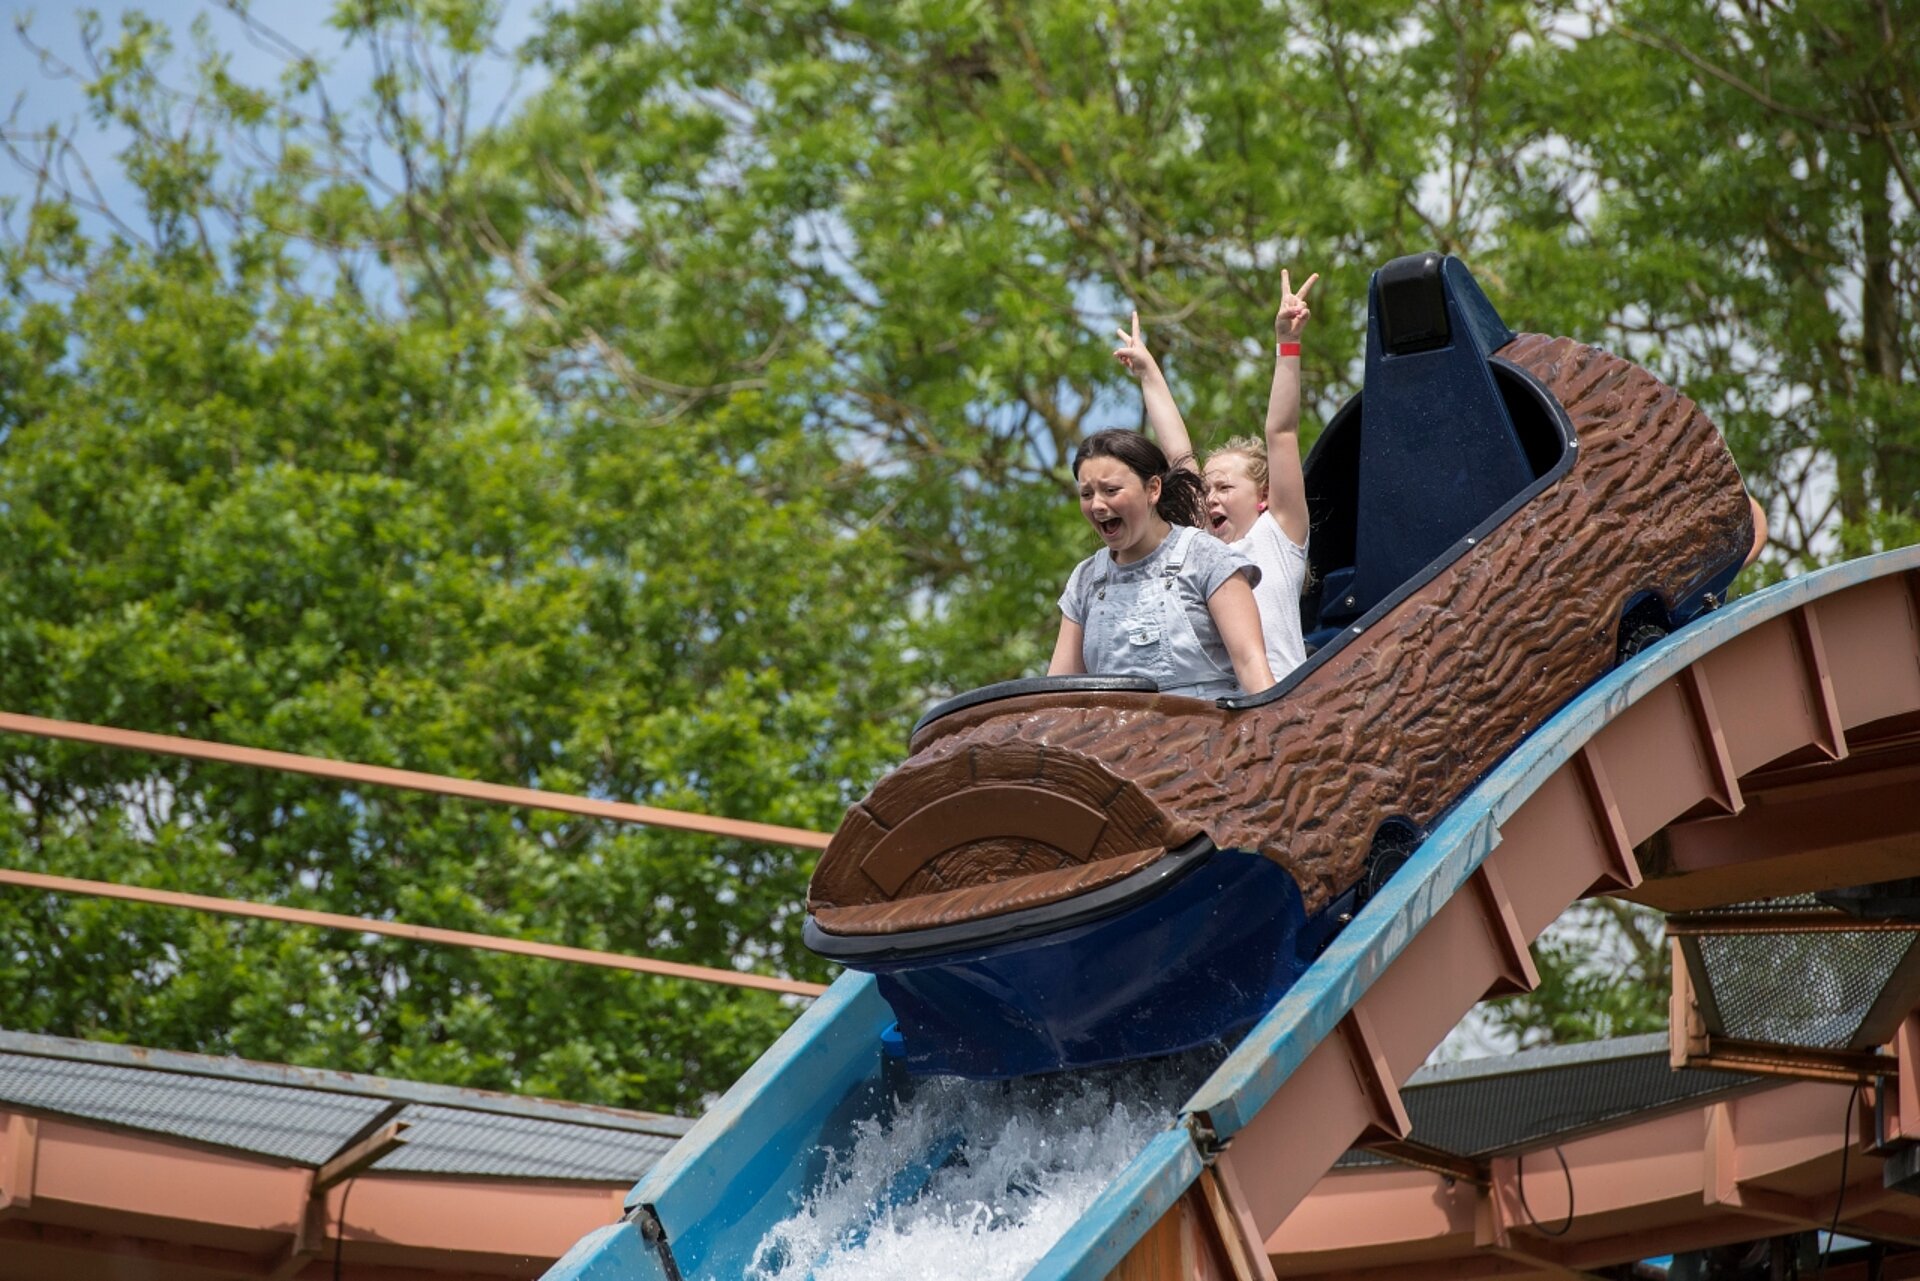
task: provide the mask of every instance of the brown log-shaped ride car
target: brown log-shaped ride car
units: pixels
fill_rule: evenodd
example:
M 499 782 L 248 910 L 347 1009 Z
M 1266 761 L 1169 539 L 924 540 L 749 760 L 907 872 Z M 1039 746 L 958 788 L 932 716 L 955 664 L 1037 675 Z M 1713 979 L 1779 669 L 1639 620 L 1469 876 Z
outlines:
M 1508 751 L 1617 661 L 1623 620 L 1639 601 L 1672 620 L 1686 601 L 1711 607 L 1754 537 L 1744 487 L 1718 430 L 1692 401 L 1630 362 L 1575 340 L 1522 333 L 1501 344 L 1488 362 L 1510 403 L 1527 402 L 1564 437 L 1558 454 L 1520 497 L 1461 539 L 1451 553 L 1333 636 L 1271 693 L 1222 701 L 1011 682 L 1011 696 L 964 696 L 916 728 L 910 757 L 848 811 L 814 875 L 807 906 L 821 934 L 853 939 L 976 922 L 1069 899 L 1132 875 L 1202 836 L 1216 848 L 1255 851 L 1291 872 L 1310 915 L 1361 878 L 1384 823 L 1424 832 Z M 1314 538 L 1341 521 L 1312 486 Z

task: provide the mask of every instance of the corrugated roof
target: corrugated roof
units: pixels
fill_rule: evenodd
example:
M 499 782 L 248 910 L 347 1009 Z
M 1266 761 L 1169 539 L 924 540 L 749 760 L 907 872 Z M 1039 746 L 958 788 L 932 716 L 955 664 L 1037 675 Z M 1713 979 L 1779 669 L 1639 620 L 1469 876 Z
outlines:
M 185 1078 L 168 1074 L 0 1052 L 0 1103 L 272 1156 L 301 1164 L 320 1165 L 387 1106 L 379 1100 L 222 1080 Z
M 405 1144 L 387 1153 L 372 1168 L 384 1172 L 616 1182 L 636 1181 L 672 1144 L 688 1123 L 678 1118 L 228 1059 L 0 1032 L 0 1104 L 312 1166 L 324 1164 L 388 1111 L 408 1125 Z
M 399 1118 L 410 1123 L 406 1144 L 381 1158 L 372 1168 L 381 1171 L 557 1179 L 635 1180 L 672 1146 L 674 1140 L 588 1126 L 478 1114 L 458 1109 L 409 1105 Z

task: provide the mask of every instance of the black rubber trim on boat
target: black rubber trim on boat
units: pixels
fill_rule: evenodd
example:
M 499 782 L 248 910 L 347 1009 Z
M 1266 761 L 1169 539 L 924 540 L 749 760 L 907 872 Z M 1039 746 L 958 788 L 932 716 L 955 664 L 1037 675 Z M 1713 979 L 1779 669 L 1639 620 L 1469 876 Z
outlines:
M 936 704 L 917 721 L 911 733 L 916 734 L 927 725 L 946 715 L 987 702 L 1035 694 L 1084 692 L 1097 693 L 1133 692 L 1142 693 L 1158 693 L 1158 685 L 1151 678 L 1130 676 L 1074 675 L 1033 677 L 1000 682 L 961 693 Z
M 1159 894 L 1205 862 L 1216 847 L 1203 835 L 1124 878 L 1065 900 L 976 920 L 882 935 L 839 935 L 826 932 L 809 913 L 803 925 L 803 942 L 817 954 L 839 963 L 886 962 L 999 946 L 1105 918 Z

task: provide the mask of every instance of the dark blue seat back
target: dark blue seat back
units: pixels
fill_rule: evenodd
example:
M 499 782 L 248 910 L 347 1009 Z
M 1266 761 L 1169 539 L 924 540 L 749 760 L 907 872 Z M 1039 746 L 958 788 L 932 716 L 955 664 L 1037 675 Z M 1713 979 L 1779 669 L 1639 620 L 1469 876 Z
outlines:
M 1370 285 L 1363 423 L 1359 430 L 1357 515 L 1352 576 L 1330 575 L 1318 620 L 1323 624 L 1356 618 L 1394 591 L 1525 488 L 1536 474 L 1490 370 L 1489 356 L 1513 337 L 1464 266 L 1455 258 L 1429 253 L 1396 259 L 1376 272 Z

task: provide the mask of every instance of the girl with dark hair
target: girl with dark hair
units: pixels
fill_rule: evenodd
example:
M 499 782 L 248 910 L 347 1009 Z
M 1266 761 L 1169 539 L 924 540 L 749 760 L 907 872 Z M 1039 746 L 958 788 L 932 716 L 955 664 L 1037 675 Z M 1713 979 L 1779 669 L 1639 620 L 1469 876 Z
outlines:
M 1106 430 L 1084 439 L 1073 458 L 1082 512 L 1103 541 L 1102 549 L 1077 565 L 1059 601 L 1062 619 L 1049 674 L 1146 675 L 1164 692 L 1199 697 L 1258 692 L 1273 684 L 1252 589 L 1261 572 L 1243 555 L 1199 531 L 1205 509 L 1201 480 L 1190 470 L 1174 470 L 1161 449 L 1136 431 Z

